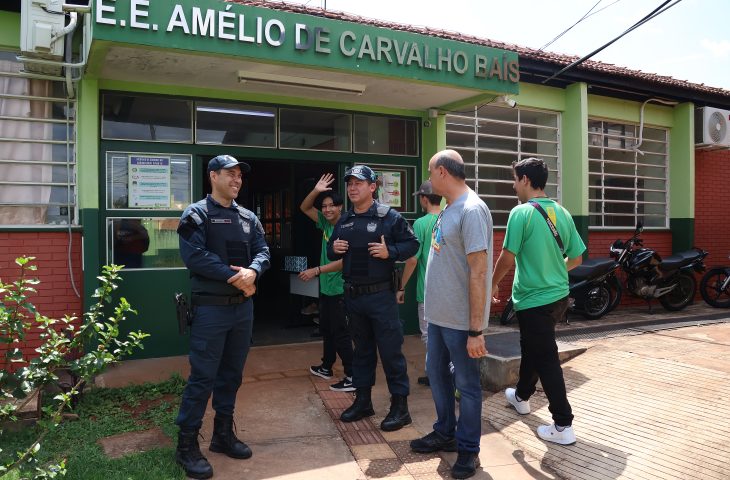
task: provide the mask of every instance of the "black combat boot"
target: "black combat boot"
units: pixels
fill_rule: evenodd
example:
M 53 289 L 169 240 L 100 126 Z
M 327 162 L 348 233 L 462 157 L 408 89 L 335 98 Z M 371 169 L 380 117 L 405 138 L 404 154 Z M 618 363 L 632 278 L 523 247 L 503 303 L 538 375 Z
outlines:
M 374 411 L 371 399 L 371 388 L 356 388 L 356 398 L 352 405 L 341 414 L 340 419 L 344 422 L 352 422 L 374 415 Z
M 381 424 L 381 429 L 384 431 L 393 431 L 398 430 L 407 425 L 411 424 L 412 422 L 408 409 L 407 400 L 407 396 L 393 395 L 392 394 L 390 411 Z
M 188 477 L 196 479 L 207 479 L 213 477 L 213 470 L 206 458 L 202 454 L 198 442 L 198 429 L 181 429 L 178 434 L 178 443 L 176 451 L 176 462 L 181 465 Z
M 252 455 L 252 450 L 244 443 L 237 438 L 233 430 L 233 417 L 216 413 L 214 420 L 214 430 L 210 445 L 208 450 L 218 453 L 223 453 L 232 458 L 239 459 L 249 459 Z

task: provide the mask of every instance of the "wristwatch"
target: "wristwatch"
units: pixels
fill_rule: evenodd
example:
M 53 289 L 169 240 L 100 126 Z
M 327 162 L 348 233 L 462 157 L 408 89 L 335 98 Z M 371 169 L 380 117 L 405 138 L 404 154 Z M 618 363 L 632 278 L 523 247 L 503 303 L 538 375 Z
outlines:
M 468 330 L 468 336 L 471 337 L 478 337 L 482 335 L 484 333 L 480 330 Z

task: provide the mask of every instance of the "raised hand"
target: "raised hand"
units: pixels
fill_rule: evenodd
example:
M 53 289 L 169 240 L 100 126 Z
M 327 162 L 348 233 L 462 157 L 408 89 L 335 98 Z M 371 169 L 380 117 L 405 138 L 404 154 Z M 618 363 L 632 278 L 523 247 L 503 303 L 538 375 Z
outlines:
M 381 235 L 381 242 L 374 242 L 368 243 L 368 249 L 371 256 L 381 259 L 385 259 L 389 258 L 389 253 L 385 242 L 384 235 Z
M 334 182 L 334 175 L 330 173 L 325 173 L 327 174 L 322 175 L 318 182 L 315 184 L 314 189 L 315 191 L 320 192 L 330 191 L 333 189 L 329 186 Z

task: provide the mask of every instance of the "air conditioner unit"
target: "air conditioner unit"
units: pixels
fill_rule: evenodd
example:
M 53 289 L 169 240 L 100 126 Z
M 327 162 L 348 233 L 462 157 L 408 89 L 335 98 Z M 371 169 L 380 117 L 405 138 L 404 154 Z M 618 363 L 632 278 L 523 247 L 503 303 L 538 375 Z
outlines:
M 62 34 L 65 24 L 66 17 L 61 0 L 21 0 L 21 52 L 24 57 L 61 61 L 64 53 L 64 43 Z M 32 71 L 37 73 L 58 74 L 61 70 L 61 66 L 40 65 L 29 62 L 24 65 L 25 71 Z
M 718 109 L 710 107 L 703 107 L 695 110 L 695 146 L 699 148 L 730 148 L 730 111 Z

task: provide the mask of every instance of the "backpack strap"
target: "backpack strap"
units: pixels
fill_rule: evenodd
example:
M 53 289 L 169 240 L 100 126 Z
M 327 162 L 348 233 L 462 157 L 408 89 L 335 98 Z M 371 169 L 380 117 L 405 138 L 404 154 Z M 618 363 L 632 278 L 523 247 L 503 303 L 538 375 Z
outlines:
M 547 223 L 547 224 L 557 243 L 561 253 L 564 253 L 564 245 L 562 240 L 556 227 L 545 211 L 539 203 L 531 199 L 528 203 L 531 205 L 540 213 Z
M 380 219 L 386 217 L 391 208 L 390 206 L 382 204 L 378 204 L 376 208 L 377 215 Z

